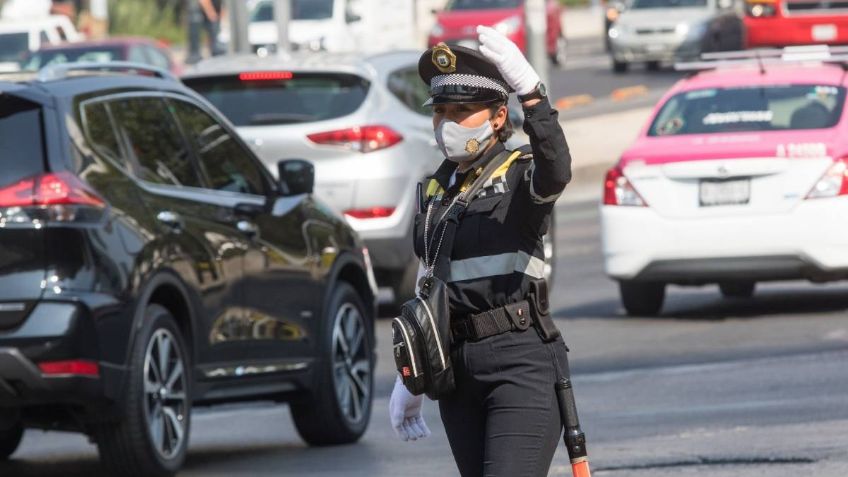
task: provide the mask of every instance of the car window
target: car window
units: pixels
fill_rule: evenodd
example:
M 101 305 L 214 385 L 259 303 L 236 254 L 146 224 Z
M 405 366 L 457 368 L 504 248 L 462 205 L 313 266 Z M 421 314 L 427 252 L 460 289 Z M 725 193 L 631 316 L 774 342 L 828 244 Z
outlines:
M 429 99 L 430 95 L 428 86 L 423 82 L 417 72 L 417 68 L 405 68 L 392 72 L 389 76 L 387 82 L 387 87 L 406 107 L 415 112 L 429 117 L 432 114 L 430 108 L 422 105 Z
M 106 102 L 87 102 L 83 107 L 81 113 L 83 128 L 89 142 L 94 149 L 99 153 L 116 161 L 123 162 L 123 158 L 120 149 L 118 141 L 107 107 Z
M 264 195 L 266 190 L 262 167 L 244 147 L 234 139 L 218 121 L 197 106 L 178 100 L 170 100 L 173 110 L 193 144 L 201 164 L 206 173 L 211 189 L 247 194 Z
M 15 152 L 0 154 L 0 186 L 10 184 L 44 171 L 45 158 L 43 147 L 41 113 L 40 106 L 9 95 L 0 95 L 0 150 Z
M 682 7 L 703 7 L 707 6 L 707 0 L 634 0 L 629 8 L 636 9 L 669 8 Z
M 496 9 L 517 8 L 523 4 L 524 0 L 450 0 L 444 9 L 449 10 L 477 10 Z
M 149 62 L 142 49 L 140 46 L 130 46 L 128 54 L 128 61 L 138 63 L 144 64 L 148 64 Z
M 291 20 L 319 20 L 332 18 L 333 14 L 334 0 L 292 0 L 291 5 Z M 265 22 L 274 21 L 274 15 L 273 2 L 267 1 L 258 4 L 251 13 L 250 22 Z
M 668 100 L 659 111 L 649 131 L 649 136 L 659 136 L 746 131 L 795 130 L 828 128 L 835 126 L 841 116 L 845 98 L 845 89 L 840 87 L 817 85 L 776 85 L 739 88 L 719 88 L 695 90 L 677 94 Z
M 170 70 L 170 62 L 168 58 L 162 53 L 155 48 L 147 46 L 145 49 L 148 57 L 151 64 L 157 67 L 161 68 L 165 70 Z
M 25 70 L 37 70 L 46 66 L 54 64 L 60 64 L 72 62 L 101 62 L 118 61 L 123 59 L 121 50 L 117 47 L 65 47 L 56 49 L 46 49 L 37 51 L 29 55 L 28 59 L 24 63 L 22 67 Z
M 283 71 L 244 73 L 238 76 L 225 76 L 186 78 L 184 82 L 204 96 L 233 123 L 238 126 L 250 126 L 314 122 L 337 118 L 353 113 L 363 104 L 369 88 L 369 82 L 360 76 L 340 73 L 295 73 Z
M 109 108 L 115 120 L 118 134 L 126 144 L 129 156 L 129 161 L 134 167 L 136 175 L 142 180 L 154 183 L 179 186 L 202 187 L 200 179 L 191 161 L 188 148 L 173 118 L 162 99 L 149 97 L 116 100 L 109 103 Z
M 43 45 L 47 45 L 52 43 L 50 38 L 45 30 L 41 30 L 39 36 L 40 41 L 39 46 Z
M 0 61 L 5 62 L 17 62 L 23 59 L 29 48 L 29 38 L 28 33 L 24 32 L 20 33 L 10 33 L 0 34 Z

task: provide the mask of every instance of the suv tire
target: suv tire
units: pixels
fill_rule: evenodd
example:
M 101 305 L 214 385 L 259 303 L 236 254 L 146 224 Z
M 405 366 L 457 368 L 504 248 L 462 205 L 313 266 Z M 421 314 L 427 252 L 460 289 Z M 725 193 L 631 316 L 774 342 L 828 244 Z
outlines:
M 629 64 L 628 62 L 613 60 L 612 64 L 612 68 L 614 73 L 625 73 L 627 72 L 629 68 Z
M 171 476 L 179 470 L 185 459 L 189 436 L 191 411 L 189 371 L 190 367 L 183 339 L 174 319 L 168 310 L 156 304 L 151 304 L 146 309 L 143 323 L 133 344 L 130 357 L 125 398 L 121 405 L 121 419 L 118 423 L 103 424 L 95 430 L 94 437 L 99 449 L 101 459 L 112 475 L 133 476 Z
M 719 288 L 723 296 L 727 298 L 751 298 L 755 292 L 756 282 L 752 281 L 732 281 L 726 282 L 719 283 Z
M 24 432 L 24 428 L 20 422 L 16 422 L 12 427 L 4 430 L 0 430 L 0 461 L 5 461 L 17 450 L 22 440 Z
M 619 286 L 622 303 L 628 315 L 633 316 L 655 316 L 660 312 L 665 298 L 665 284 L 654 282 L 640 282 L 625 280 L 620 280 Z
M 308 444 L 317 446 L 344 444 L 355 442 L 363 435 L 368 425 L 372 408 L 374 360 L 372 337 L 372 326 L 359 296 L 352 286 L 344 282 L 339 282 L 332 293 L 326 307 L 323 334 L 320 338 L 320 353 L 316 362 L 316 386 L 312 393 L 300 400 L 292 402 L 290 407 L 294 423 L 300 435 Z

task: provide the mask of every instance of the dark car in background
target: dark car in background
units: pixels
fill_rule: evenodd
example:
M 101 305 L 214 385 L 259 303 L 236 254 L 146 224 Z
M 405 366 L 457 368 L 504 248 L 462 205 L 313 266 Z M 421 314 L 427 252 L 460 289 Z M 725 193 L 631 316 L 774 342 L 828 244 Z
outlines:
M 149 38 L 139 37 L 114 37 L 105 40 L 87 41 L 44 46 L 26 56 L 22 63 L 22 70 L 36 71 L 47 66 L 72 62 L 102 62 L 125 61 L 149 65 L 179 74 L 182 67 L 175 61 L 169 49 L 162 43 Z
M 193 406 L 256 399 L 289 402 L 295 425 L 307 443 L 324 445 L 355 442 L 368 426 L 373 392 L 375 285 L 366 248 L 346 222 L 312 197 L 313 168 L 303 161 L 281 161 L 276 181 L 214 108 L 165 71 L 137 65 L 63 65 L 0 82 L 0 271 L 0 460 L 14 453 L 26 428 L 83 432 L 95 442 L 110 475 L 160 476 L 176 473 L 186 457 Z

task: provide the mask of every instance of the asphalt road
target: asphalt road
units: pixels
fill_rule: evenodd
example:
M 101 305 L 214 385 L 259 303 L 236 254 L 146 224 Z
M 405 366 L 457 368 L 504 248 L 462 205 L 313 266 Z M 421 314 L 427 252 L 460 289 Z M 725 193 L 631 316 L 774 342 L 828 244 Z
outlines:
M 558 209 L 558 259 L 555 291 L 552 298 L 559 324 L 570 347 L 577 397 L 595 472 L 599 476 L 784 476 L 803 474 L 838 477 L 848 476 L 848 287 L 796 283 L 762 286 L 753 299 L 724 301 L 713 286 L 700 289 L 672 289 L 666 313 L 656 318 L 623 317 L 614 284 L 603 276 L 598 237 L 597 206 L 594 202 L 567 203 L 567 196 Z M 304 476 L 439 476 L 456 475 L 435 406 L 428 402 L 424 413 L 434 433 L 430 439 L 414 443 L 397 442 L 388 426 L 387 405 L 394 373 L 389 352 L 389 323 L 384 318 L 377 329 L 380 348 L 375 407 L 370 429 L 359 444 L 335 448 L 308 449 L 297 436 L 285 406 L 260 403 L 195 411 L 190 454 L 182 476 L 281 475 Z M 11 464 L 0 465 L 1 476 L 99 476 L 95 449 L 80 436 L 60 433 L 29 432 Z M 565 452 L 559 449 L 551 475 L 569 475 Z

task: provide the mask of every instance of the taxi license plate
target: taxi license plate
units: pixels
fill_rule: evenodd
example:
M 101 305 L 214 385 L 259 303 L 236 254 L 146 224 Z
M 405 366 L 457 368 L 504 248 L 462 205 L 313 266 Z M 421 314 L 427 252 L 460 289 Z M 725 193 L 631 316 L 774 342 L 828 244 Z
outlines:
M 812 27 L 811 35 L 813 40 L 822 42 L 836 40 L 838 32 L 836 25 L 832 24 L 819 24 Z
M 721 180 L 701 180 L 699 186 L 699 203 L 701 207 L 731 205 L 744 205 L 749 203 L 750 199 L 750 178 L 743 179 Z

